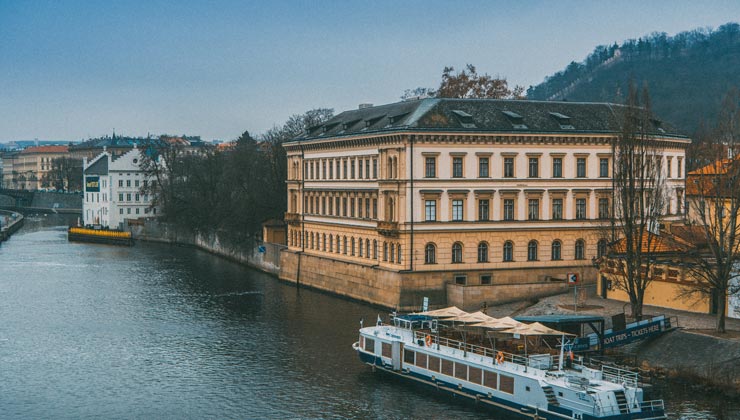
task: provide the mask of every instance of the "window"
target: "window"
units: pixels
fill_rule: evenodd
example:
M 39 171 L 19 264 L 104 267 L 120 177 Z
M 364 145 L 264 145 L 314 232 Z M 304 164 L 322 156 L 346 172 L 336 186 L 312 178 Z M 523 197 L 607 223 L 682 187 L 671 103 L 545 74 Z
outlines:
M 598 241 L 597 246 L 597 258 L 600 258 L 606 255 L 607 251 L 607 243 L 605 239 L 602 239 Z
M 365 339 L 365 343 L 364 350 L 368 352 L 374 353 L 375 351 L 375 340 L 370 338 L 364 337 Z
M 554 260 L 560 260 L 562 259 L 561 254 L 562 243 L 558 240 L 556 240 L 552 242 L 551 249 L 551 259 Z
M 434 244 L 432 243 L 428 243 L 425 247 L 425 264 L 435 264 L 436 262 L 436 248 Z
M 511 241 L 507 241 L 504 243 L 503 250 L 503 261 L 505 262 L 509 262 L 513 261 L 513 244 Z
M 497 389 L 497 377 L 498 377 L 497 373 L 485 370 L 482 372 L 484 373 L 483 378 L 483 385 L 488 388 L 493 389 Z
M 136 202 L 140 201 L 140 194 L 136 193 L 135 196 L 135 201 L 138 201 Z
M 348 163 L 347 160 L 342 160 L 343 169 L 342 170 L 344 179 L 347 179 L 347 167 Z M 354 163 L 352 160 L 351 165 L 351 178 L 354 179 L 355 177 L 355 172 Z
M 514 176 L 514 158 L 512 157 L 505 157 L 504 160 L 504 177 L 509 178 L 513 178 Z
M 342 216 L 347 216 L 347 208 L 348 200 L 345 196 L 342 200 Z
M 365 178 L 368 179 L 370 178 L 370 162 L 368 158 L 366 161 L 365 159 L 365 170 L 366 168 L 365 175 L 366 175 Z M 360 168 L 360 174 L 361 172 L 361 166 Z M 362 178 L 361 174 L 360 177 L 361 178 Z
M 390 246 L 390 248 L 389 259 L 391 263 L 395 262 L 395 257 L 394 259 L 395 253 L 395 244 L 391 243 Z
M 419 352 L 418 352 L 416 356 L 416 360 L 415 365 L 426 369 L 427 367 L 427 355 L 423 353 Z
M 452 201 L 452 220 L 455 221 L 462 221 L 463 219 L 463 200 L 459 199 L 457 199 Z
M 575 258 L 576 260 L 580 260 L 585 259 L 585 242 L 581 239 L 580 239 L 576 241 L 575 246 Z
M 514 220 L 514 200 L 512 199 L 504 199 L 504 220 Z
M 370 199 L 368 198 L 366 199 L 365 200 L 365 218 L 370 218 L 371 213 L 370 212 Z
M 362 218 L 363 216 L 363 198 L 358 198 L 358 218 Z
M 682 158 L 678 157 L 680 158 L 677 158 L 677 177 L 680 178 L 682 177 Z
M 370 258 L 371 257 L 370 246 L 370 240 L 368 239 L 365 240 L 366 258 Z
M 530 199 L 528 202 L 528 220 L 538 220 L 539 218 L 539 199 Z
M 489 219 L 489 204 L 490 200 L 486 199 L 483 199 L 479 200 L 478 210 L 479 218 L 480 221 L 488 221 Z
M 539 177 L 539 159 L 536 157 L 530 157 L 529 160 L 529 177 L 531 178 L 535 178 Z
M 373 240 L 373 258 L 376 259 L 378 258 L 378 247 L 377 240 Z
M 455 363 L 454 366 L 454 374 L 455 378 L 463 380 L 467 380 L 468 379 L 467 370 L 467 365 L 460 363 Z
M 126 187 L 131 187 L 131 180 L 126 180 Z
M 139 180 L 135 180 L 134 185 L 135 187 L 139 187 L 140 182 Z
M 499 386 L 500 391 L 512 394 L 514 393 L 514 377 L 504 376 L 506 375 L 500 375 L 499 380 L 500 383 Z
M 124 195 L 123 193 L 119 193 L 119 196 L 118 201 L 120 202 L 124 201 Z
M 599 174 L 600 172 L 600 177 L 608 177 L 609 175 L 609 159 L 607 158 L 600 158 L 600 167 Z
M 399 243 L 396 248 L 397 256 L 396 261 L 399 265 L 401 263 L 402 251 L 401 246 Z
M 480 242 L 478 246 L 478 261 L 479 263 L 483 263 L 488 262 L 489 258 L 488 257 L 488 244 L 485 242 Z
M 462 285 L 466 285 L 466 281 L 467 279 L 465 275 L 456 275 L 455 274 L 454 279 L 455 284 Z
M 434 157 L 426 157 L 425 164 L 425 177 L 429 178 L 433 178 L 436 177 L 436 158 Z M 376 162 L 375 160 L 374 163 Z
M 485 274 L 480 276 L 480 284 L 483 285 L 488 285 L 492 284 L 492 276 L 489 274 Z
M 536 261 L 537 259 L 538 245 L 536 241 L 533 240 L 528 243 L 528 261 Z
M 425 221 L 436 221 L 436 200 L 426 200 L 425 203 Z
M 553 158 L 553 175 L 552 173 L 553 178 L 561 178 L 562 176 L 562 158 L 560 157 L 555 157 L 557 158 Z
M 121 187 L 123 187 L 123 180 L 119 180 L 118 182 L 118 186 Z
M 126 196 L 126 200 L 127 202 L 131 202 L 132 200 L 132 195 L 131 193 L 127 193 Z
M 576 176 L 580 178 L 582 178 L 586 177 L 586 158 L 584 157 L 580 157 L 578 158 L 577 159 L 577 171 Z
M 561 220 L 563 217 L 563 199 L 561 198 L 557 198 L 552 200 L 552 219 L 555 220 Z
M 586 217 L 586 199 L 584 198 L 577 198 L 576 201 L 576 219 L 585 219 Z
M 452 177 L 457 178 L 462 178 L 463 176 L 463 158 L 461 157 L 453 157 L 453 164 Z
M 602 219 L 608 219 L 610 211 L 609 206 L 609 202 L 608 198 L 599 198 L 598 206 L 599 210 L 598 209 L 599 218 Z
M 388 261 L 388 244 L 389 243 L 385 242 L 383 244 L 383 261 Z
M 462 263 L 462 244 L 458 242 L 457 242 L 453 244 L 452 249 L 452 263 Z
M 486 178 L 484 177 L 489 177 L 489 158 L 487 157 L 480 157 L 479 160 L 479 177 Z
M 373 201 L 373 218 L 376 219 L 377 219 L 377 199 L 374 198 Z
M 123 215 L 124 213 L 124 209 L 122 208 L 119 209 L 119 214 Z
M 354 198 L 350 198 L 350 217 L 355 217 L 355 200 Z
M 126 211 L 127 209 L 127 214 L 131 214 L 131 208 L 127 208 Z
M 373 159 L 373 178 L 376 179 L 377 177 L 377 159 Z
M 413 365 L 415 360 L 414 359 L 415 352 L 413 351 L 408 350 L 404 349 L 404 363 L 407 364 Z

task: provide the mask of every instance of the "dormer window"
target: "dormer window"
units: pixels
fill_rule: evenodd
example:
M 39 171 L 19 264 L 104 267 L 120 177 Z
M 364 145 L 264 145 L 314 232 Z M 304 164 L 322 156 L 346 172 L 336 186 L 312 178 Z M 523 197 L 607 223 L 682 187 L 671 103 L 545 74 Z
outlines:
M 409 113 L 407 112 L 405 113 L 403 113 L 392 116 L 389 117 L 389 125 L 397 123 L 403 120 Z
M 383 118 L 385 117 L 385 114 L 381 114 L 383 115 L 378 115 L 365 119 L 365 128 L 368 128 L 374 125 Z
M 571 117 L 557 112 L 550 112 L 549 114 L 554 118 L 555 118 L 559 125 L 560 129 L 567 130 L 573 130 L 576 128 L 572 124 Z
M 520 129 L 525 130 L 529 128 L 524 124 L 523 117 L 515 112 L 509 111 L 501 111 L 507 118 L 512 125 L 514 129 Z
M 342 125 L 342 131 L 347 130 L 349 129 L 358 123 L 362 119 L 355 119 L 355 120 L 344 122 Z
M 473 119 L 473 116 L 464 111 L 460 110 L 453 110 L 452 112 L 456 117 L 464 129 L 465 128 L 477 128 Z

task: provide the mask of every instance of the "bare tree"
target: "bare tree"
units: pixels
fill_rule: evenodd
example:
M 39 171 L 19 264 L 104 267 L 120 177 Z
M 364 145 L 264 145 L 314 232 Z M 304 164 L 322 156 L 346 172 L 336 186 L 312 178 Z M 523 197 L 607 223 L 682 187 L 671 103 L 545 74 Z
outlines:
M 726 96 L 719 114 L 716 129 L 702 142 L 706 145 L 703 160 L 713 162 L 689 174 L 687 178 L 687 192 L 689 204 L 689 216 L 692 223 L 699 227 L 704 237 L 705 247 L 699 248 L 693 253 L 689 270 L 695 282 L 684 286 L 686 294 L 697 294 L 710 298 L 716 309 L 716 331 L 725 332 L 726 303 L 728 297 L 736 294 L 740 291 L 740 287 L 735 280 L 740 276 L 740 219 L 740 158 L 736 155 L 740 150 L 740 109 L 738 105 L 740 98 L 737 90 L 733 89 Z
M 650 269 L 655 261 L 654 253 L 656 245 L 660 219 L 664 214 L 668 203 L 664 175 L 662 169 L 662 157 L 652 141 L 653 124 L 654 120 L 651 115 L 649 94 L 646 87 L 639 95 L 635 86 L 631 83 L 624 113 L 621 132 L 614 143 L 614 190 L 615 206 L 614 223 L 615 235 L 618 239 L 616 253 L 622 256 L 614 286 L 628 293 L 633 318 L 641 320 L 645 291 L 651 282 Z
M 52 159 L 51 165 L 51 169 L 42 176 L 41 183 L 41 187 L 51 187 L 57 190 L 77 191 L 82 189 L 82 161 L 69 157 L 61 157 Z

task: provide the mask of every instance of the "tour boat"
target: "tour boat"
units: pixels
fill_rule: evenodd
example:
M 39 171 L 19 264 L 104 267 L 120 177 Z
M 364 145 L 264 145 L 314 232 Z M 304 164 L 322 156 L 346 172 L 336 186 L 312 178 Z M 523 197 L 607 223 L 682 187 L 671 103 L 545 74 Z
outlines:
M 438 319 L 422 314 L 393 316 L 391 325 L 384 324 L 378 319 L 378 325 L 360 328 L 359 341 L 352 344 L 361 360 L 376 370 L 390 373 L 447 392 L 467 397 L 506 414 L 505 418 L 606 420 L 629 419 L 666 419 L 663 400 L 643 401 L 643 391 L 638 385 L 637 373 L 605 365 L 598 369 L 585 366 L 582 359 L 563 350 L 565 346 L 561 344 L 559 354 L 518 355 L 443 337 Z M 526 333 L 526 327 L 520 328 L 506 331 Z M 566 343 L 564 334 L 561 343 Z

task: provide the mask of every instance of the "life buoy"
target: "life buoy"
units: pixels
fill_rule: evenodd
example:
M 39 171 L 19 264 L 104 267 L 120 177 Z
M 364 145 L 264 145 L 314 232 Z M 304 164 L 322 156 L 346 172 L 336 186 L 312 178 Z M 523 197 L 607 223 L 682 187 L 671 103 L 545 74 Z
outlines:
M 503 364 L 504 362 L 504 354 L 500 351 L 499 350 L 496 354 L 495 359 L 496 363 L 499 364 Z
M 431 335 L 426 335 L 425 342 L 427 347 L 431 347 L 432 345 L 432 339 Z

